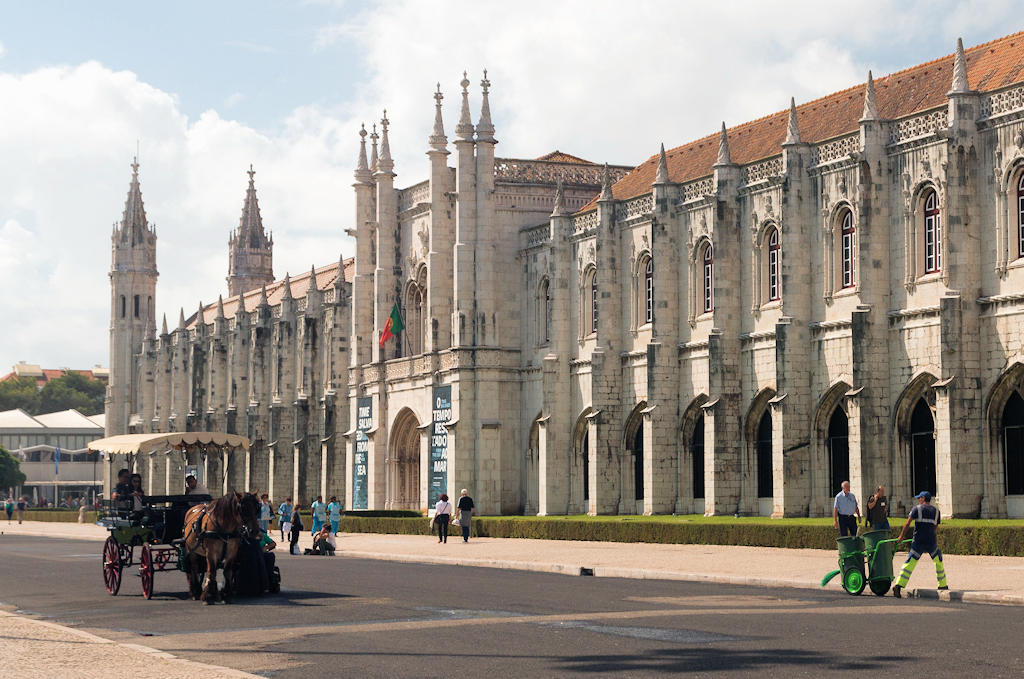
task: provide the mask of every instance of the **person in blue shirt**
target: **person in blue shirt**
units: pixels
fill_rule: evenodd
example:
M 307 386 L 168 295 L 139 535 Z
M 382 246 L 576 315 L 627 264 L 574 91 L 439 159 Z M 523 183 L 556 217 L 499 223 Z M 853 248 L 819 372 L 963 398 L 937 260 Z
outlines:
M 290 496 L 278 507 L 279 525 L 281 532 L 281 542 L 285 542 L 285 524 L 290 523 L 293 511 Z
M 331 526 L 332 534 L 336 536 L 339 529 L 342 507 L 335 496 L 331 496 L 329 504 L 327 506 L 328 516 Z
M 315 536 L 320 530 L 326 522 L 326 505 L 322 500 L 322 496 L 318 495 L 315 501 L 311 504 L 310 508 L 312 516 L 312 534 Z
M 918 561 L 924 553 L 929 553 L 935 566 L 938 586 L 938 590 L 948 590 L 948 585 L 941 552 L 937 546 L 937 528 L 941 521 L 939 509 L 931 505 L 932 496 L 929 491 L 923 491 L 914 497 L 920 502 L 911 511 L 898 539 L 902 541 L 912 521 L 914 522 L 914 532 L 909 554 L 896 584 L 893 588 L 893 593 L 896 598 L 901 598 L 903 589 L 906 585 Z
M 269 529 L 270 522 L 272 521 L 274 513 L 267 493 L 263 493 L 260 497 L 261 502 L 260 506 L 259 523 L 260 530 L 266 533 Z

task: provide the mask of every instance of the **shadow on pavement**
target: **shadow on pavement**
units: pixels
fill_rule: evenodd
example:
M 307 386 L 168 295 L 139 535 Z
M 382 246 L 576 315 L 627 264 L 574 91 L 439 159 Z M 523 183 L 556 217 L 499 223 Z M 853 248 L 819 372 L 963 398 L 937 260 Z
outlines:
M 891 668 L 898 663 L 914 662 L 914 658 L 877 656 L 855 659 L 845 659 L 829 653 L 792 649 L 732 650 L 716 646 L 715 647 L 655 650 L 639 654 L 570 656 L 560 659 L 563 671 L 585 673 L 616 673 L 651 672 L 680 673 L 704 671 L 754 671 L 790 667 L 819 668 L 823 671 L 862 670 L 875 670 Z

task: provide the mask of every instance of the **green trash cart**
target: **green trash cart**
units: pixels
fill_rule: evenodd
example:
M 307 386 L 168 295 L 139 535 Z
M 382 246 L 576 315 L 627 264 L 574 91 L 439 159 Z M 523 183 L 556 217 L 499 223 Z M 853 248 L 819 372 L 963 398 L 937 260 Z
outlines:
M 841 574 L 841 585 L 848 594 L 859 595 L 863 590 L 868 582 L 865 573 L 865 542 L 860 536 L 845 536 L 837 539 L 839 569 L 830 572 L 821 580 L 821 587 L 825 586 L 837 575 Z

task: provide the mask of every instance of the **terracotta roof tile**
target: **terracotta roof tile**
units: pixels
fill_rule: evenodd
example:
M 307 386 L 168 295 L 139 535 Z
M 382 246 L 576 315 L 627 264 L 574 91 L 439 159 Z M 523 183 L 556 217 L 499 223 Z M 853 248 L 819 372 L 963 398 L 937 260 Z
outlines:
M 225 318 L 232 318 L 236 315 L 241 301 L 244 301 L 244 310 L 250 312 L 257 307 L 262 289 L 258 288 L 223 300 Z M 333 286 L 338 276 L 339 263 L 335 262 L 329 265 L 315 269 L 316 284 L 317 290 L 324 291 Z M 297 300 L 306 297 L 309 284 L 310 272 L 306 272 L 290 278 L 291 295 Z M 274 306 L 280 303 L 284 296 L 284 283 L 283 279 L 267 285 L 267 296 L 269 305 Z M 206 324 L 212 323 L 217 315 L 217 303 L 203 306 L 203 319 Z M 344 259 L 344 274 L 346 282 L 351 283 L 354 278 L 354 258 Z M 195 327 L 196 313 L 186 322 L 186 327 L 191 328 Z
M 951 85 L 954 55 L 950 54 L 914 67 L 874 80 L 879 116 L 885 119 L 896 119 L 944 105 Z M 818 143 L 859 130 L 866 82 L 797 106 L 798 123 L 802 142 Z M 986 92 L 1024 81 L 1024 32 L 1019 32 L 965 50 L 969 84 L 974 91 Z M 737 164 L 746 164 L 779 154 L 786 135 L 788 109 L 728 129 L 731 160 Z M 716 160 L 720 133 L 716 133 L 667 151 L 669 176 L 673 182 L 684 183 L 712 174 L 712 166 Z M 629 199 L 649 192 L 655 176 L 659 157 L 655 154 L 613 185 L 613 197 L 619 200 Z M 596 205 L 596 199 L 580 210 L 588 211 Z

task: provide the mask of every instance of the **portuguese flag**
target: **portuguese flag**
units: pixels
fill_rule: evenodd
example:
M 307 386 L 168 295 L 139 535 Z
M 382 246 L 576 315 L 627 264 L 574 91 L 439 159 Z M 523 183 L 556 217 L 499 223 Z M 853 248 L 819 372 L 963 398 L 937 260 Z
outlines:
M 384 326 L 379 342 L 379 346 L 383 348 L 386 342 L 392 337 L 401 333 L 404 327 L 397 302 L 391 311 L 390 315 Z

